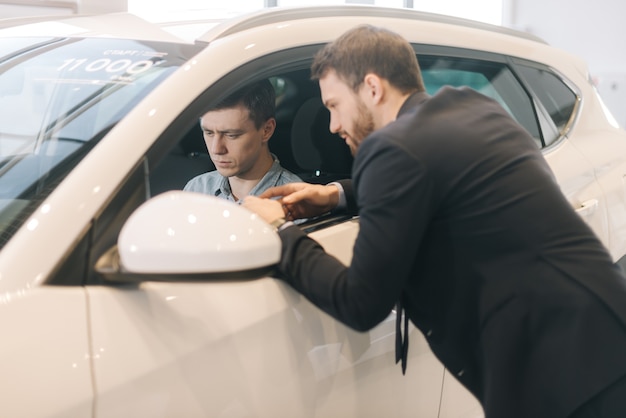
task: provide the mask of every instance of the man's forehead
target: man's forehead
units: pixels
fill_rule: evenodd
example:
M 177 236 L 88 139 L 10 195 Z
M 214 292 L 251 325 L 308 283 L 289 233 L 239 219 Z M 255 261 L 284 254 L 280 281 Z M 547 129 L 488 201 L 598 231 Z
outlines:
M 201 124 L 213 123 L 231 123 L 244 124 L 251 121 L 249 112 L 247 108 L 243 106 L 231 107 L 211 110 L 202 115 L 200 119 Z
M 325 103 L 328 101 L 335 100 L 340 97 L 351 91 L 348 85 L 337 75 L 335 71 L 330 70 L 323 77 L 319 79 L 319 84 L 323 102 Z

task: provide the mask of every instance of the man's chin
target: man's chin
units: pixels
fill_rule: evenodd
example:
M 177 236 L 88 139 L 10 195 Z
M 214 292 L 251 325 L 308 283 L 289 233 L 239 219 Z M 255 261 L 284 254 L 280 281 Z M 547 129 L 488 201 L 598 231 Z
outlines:
M 358 144 L 351 138 L 345 139 L 345 141 L 346 144 L 349 148 L 352 155 L 355 156 L 356 153 L 358 148 Z
M 237 174 L 235 170 L 226 169 L 222 168 L 216 167 L 216 171 L 218 171 L 218 173 L 224 177 L 231 177 L 236 175 Z

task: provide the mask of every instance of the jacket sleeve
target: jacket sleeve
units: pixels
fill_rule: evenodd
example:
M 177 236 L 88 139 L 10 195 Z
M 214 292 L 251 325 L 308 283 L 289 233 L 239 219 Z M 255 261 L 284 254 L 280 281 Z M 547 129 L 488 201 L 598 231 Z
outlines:
M 360 220 L 360 230 L 356 240 L 351 266 L 347 267 L 335 258 L 325 252 L 321 246 L 296 227 L 289 227 L 279 233 L 283 244 L 279 269 L 283 278 L 318 307 L 352 328 L 362 331 L 372 328 L 387 317 L 401 293 L 412 271 L 420 241 L 427 223 L 429 210 L 429 195 L 432 189 L 419 163 L 399 147 L 385 142 L 369 141 L 377 145 L 368 147 L 362 145 L 358 152 L 363 170 L 356 164 L 354 182 L 357 191 L 352 195 L 352 187 L 347 188 L 348 200 L 354 201 L 353 195 L 357 197 Z
M 343 180 L 336 181 L 341 185 L 343 189 L 346 200 L 346 212 L 349 214 L 354 215 L 358 214 L 358 208 L 355 195 L 353 190 L 352 181 L 351 179 L 347 179 Z

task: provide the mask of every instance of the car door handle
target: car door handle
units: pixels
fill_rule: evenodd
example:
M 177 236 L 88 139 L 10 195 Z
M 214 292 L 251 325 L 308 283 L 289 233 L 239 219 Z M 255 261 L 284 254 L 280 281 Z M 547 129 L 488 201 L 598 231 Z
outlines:
M 593 214 L 597 208 L 599 203 L 600 202 L 596 199 L 591 199 L 582 203 L 580 207 L 576 208 L 575 210 L 579 215 L 584 216 L 588 216 Z

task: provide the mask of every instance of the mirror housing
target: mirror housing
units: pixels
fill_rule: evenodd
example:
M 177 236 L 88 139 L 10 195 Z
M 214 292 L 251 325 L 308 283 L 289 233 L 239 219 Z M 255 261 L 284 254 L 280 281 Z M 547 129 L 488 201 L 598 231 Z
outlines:
M 110 250 L 97 262 L 96 269 L 108 279 L 118 281 L 180 281 L 187 279 L 194 281 L 219 278 L 226 279 L 248 279 L 265 275 L 270 272 L 280 259 L 281 241 L 274 229 L 256 214 L 233 202 L 208 195 L 193 192 L 169 191 L 156 196 L 144 203 L 133 212 L 124 225 L 119 235 L 117 247 Z

